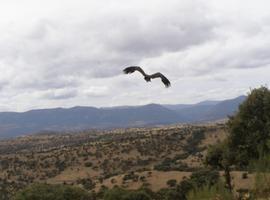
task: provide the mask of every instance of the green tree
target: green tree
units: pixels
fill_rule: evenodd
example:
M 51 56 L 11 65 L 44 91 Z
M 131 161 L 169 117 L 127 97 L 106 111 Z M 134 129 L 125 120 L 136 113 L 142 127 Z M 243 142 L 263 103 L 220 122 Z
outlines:
M 133 192 L 130 192 L 123 197 L 123 200 L 151 200 L 150 196 L 144 192 L 142 191 L 137 191 Z
M 186 200 L 185 194 L 178 188 L 174 189 L 176 188 L 171 189 L 171 188 L 164 188 L 160 190 L 157 193 L 157 195 L 155 199 L 158 200 Z
M 205 160 L 205 164 L 219 170 L 224 170 L 224 173 L 226 185 L 229 190 L 232 191 L 231 177 L 230 173 L 231 169 L 230 169 L 233 163 L 234 153 L 230 151 L 227 140 L 226 140 L 222 143 L 218 144 L 209 147 Z
M 196 171 L 192 173 L 190 177 L 190 181 L 192 182 L 195 187 L 202 187 L 206 185 L 210 185 L 209 186 L 213 185 L 218 182 L 219 178 L 219 172 L 214 170 L 207 169 L 203 169 L 203 170 Z
M 59 185 L 39 184 L 34 184 L 17 193 L 14 199 L 17 200 L 69 200 L 92 200 L 93 198 L 89 193 L 82 189 L 81 188 L 64 185 Z
M 235 116 L 231 117 L 228 122 L 229 138 L 228 144 L 231 152 L 234 152 L 235 164 L 242 168 L 246 167 L 251 159 L 258 158 L 261 153 L 270 153 L 270 145 L 269 141 L 270 137 L 270 92 L 268 88 L 264 87 L 260 87 L 260 88 L 252 90 L 245 101 L 241 104 L 238 111 Z
M 152 199 L 148 193 L 147 195 L 147 192 L 143 190 L 131 191 L 125 190 L 121 188 L 117 187 L 115 187 L 112 189 L 107 191 L 104 197 L 104 200 L 150 200 Z
M 127 193 L 128 192 L 123 189 L 119 187 L 115 187 L 112 189 L 107 191 L 104 196 L 104 200 L 123 200 L 124 197 Z
M 215 145 L 209 148 L 207 155 L 205 160 L 206 164 L 218 169 L 223 169 L 225 173 L 225 177 L 227 186 L 231 191 L 232 187 L 231 184 L 230 167 L 233 165 L 237 167 L 242 169 L 246 169 L 250 163 L 250 161 L 258 158 L 260 154 L 270 153 L 270 90 L 266 87 L 261 87 L 256 89 L 252 90 L 244 102 L 239 106 L 239 110 L 234 116 L 230 117 L 227 123 L 228 131 L 229 135 L 227 140 L 220 144 Z

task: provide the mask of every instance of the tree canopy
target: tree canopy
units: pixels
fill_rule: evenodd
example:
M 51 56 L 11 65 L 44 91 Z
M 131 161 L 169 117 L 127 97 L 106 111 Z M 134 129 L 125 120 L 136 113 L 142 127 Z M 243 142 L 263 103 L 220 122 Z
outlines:
M 206 164 L 218 169 L 223 169 L 225 173 L 226 186 L 232 191 L 230 171 L 231 165 L 246 170 L 250 163 L 250 161 L 258 159 L 261 154 L 268 154 L 270 151 L 270 90 L 266 87 L 260 87 L 252 90 L 243 103 L 239 107 L 238 111 L 235 115 L 230 117 L 227 123 L 228 131 L 229 134 L 226 140 L 209 148 L 205 161 Z
M 260 153 L 270 153 L 270 90 L 266 87 L 260 87 L 260 88 L 252 90 L 245 101 L 239 106 L 239 110 L 234 116 L 229 119 L 228 124 L 229 135 L 228 142 L 228 146 L 231 152 L 234 156 L 234 164 L 243 167 L 247 166 L 250 160 L 258 158 Z

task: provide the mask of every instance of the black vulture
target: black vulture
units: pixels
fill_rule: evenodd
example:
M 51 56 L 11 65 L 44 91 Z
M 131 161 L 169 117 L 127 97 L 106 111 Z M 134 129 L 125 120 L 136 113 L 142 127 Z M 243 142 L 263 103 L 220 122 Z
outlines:
M 151 80 L 151 79 L 160 78 L 161 78 L 162 81 L 166 87 L 170 87 L 171 83 L 170 82 L 164 75 L 159 72 L 155 73 L 151 75 L 146 74 L 141 67 L 137 66 L 131 66 L 126 68 L 122 71 L 126 74 L 129 74 L 135 72 L 135 71 L 139 71 L 144 77 L 144 79 L 148 82 L 152 81 Z

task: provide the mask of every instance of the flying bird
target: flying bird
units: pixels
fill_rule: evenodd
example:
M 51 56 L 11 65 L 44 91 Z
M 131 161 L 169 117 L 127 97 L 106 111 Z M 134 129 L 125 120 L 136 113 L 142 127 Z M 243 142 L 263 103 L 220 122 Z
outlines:
M 171 83 L 170 82 L 164 75 L 159 72 L 155 73 L 151 75 L 146 74 L 141 67 L 137 66 L 131 66 L 126 68 L 122 71 L 126 74 L 130 74 L 136 71 L 140 72 L 144 77 L 144 78 L 146 81 L 147 82 L 151 82 L 151 79 L 160 78 L 161 78 L 161 80 L 167 88 L 170 87 Z

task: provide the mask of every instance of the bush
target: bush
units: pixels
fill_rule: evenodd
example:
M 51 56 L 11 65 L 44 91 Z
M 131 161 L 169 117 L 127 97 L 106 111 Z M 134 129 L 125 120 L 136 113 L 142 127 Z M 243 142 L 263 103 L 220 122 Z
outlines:
M 254 196 L 257 198 L 266 198 L 270 196 L 270 155 L 263 155 L 265 156 L 261 156 L 257 161 L 253 161 L 252 166 L 256 173 L 255 178 L 255 182 L 253 190 Z
M 124 175 L 123 180 L 124 181 L 133 180 L 134 181 L 138 181 L 139 177 L 140 176 L 134 173 L 135 172 L 131 172 L 128 174 Z
M 205 185 L 202 187 L 196 188 L 192 190 L 188 193 L 187 198 L 189 200 L 196 200 L 203 199 L 208 200 L 213 199 L 230 200 L 234 199 L 232 195 L 229 190 L 225 189 L 225 186 L 223 182 L 219 182 L 214 185 L 210 186 L 209 185 Z
M 247 179 L 248 177 L 248 175 L 245 171 L 242 175 L 242 179 Z
M 175 187 L 177 185 L 177 181 L 175 179 L 171 179 L 167 181 L 167 185 L 170 187 Z
M 186 200 L 185 195 L 180 191 L 176 189 L 161 189 L 161 190 L 157 192 L 157 195 L 155 199 L 160 200 Z
M 59 185 L 39 184 L 34 184 L 17 193 L 14 199 L 17 200 L 92 200 L 93 198 L 89 193 L 84 190 L 80 188 L 64 185 Z
M 82 185 L 84 189 L 89 190 L 91 190 L 95 188 L 95 182 L 93 181 L 89 178 L 82 178 L 84 179 L 79 179 L 75 182 L 77 182 L 77 184 L 81 184 Z
M 154 166 L 154 170 L 161 171 L 191 171 L 192 169 L 188 167 L 188 165 L 187 164 L 182 162 L 177 162 L 177 164 L 175 159 L 167 158 L 163 160 L 162 163 L 158 164 Z
M 116 187 L 112 189 L 108 191 L 107 191 L 104 197 L 104 200 L 151 200 L 151 197 L 144 191 L 131 191 L 125 190 L 121 188 L 117 187 Z
M 136 192 L 131 192 L 124 196 L 123 200 L 151 200 L 150 196 L 144 192 L 143 191 L 140 191 Z
M 84 165 L 86 166 L 84 167 L 92 167 L 93 165 L 94 164 L 90 162 L 86 162 Z
M 128 192 L 123 189 L 118 187 L 114 187 L 113 189 L 107 191 L 104 196 L 104 200 L 123 200 L 123 198 L 127 193 Z
M 197 171 L 192 173 L 191 177 L 190 175 L 190 180 L 193 184 L 194 186 L 199 188 L 204 186 L 207 185 L 211 186 L 215 184 L 219 181 L 219 172 L 214 170 L 205 169 L 203 170 Z

